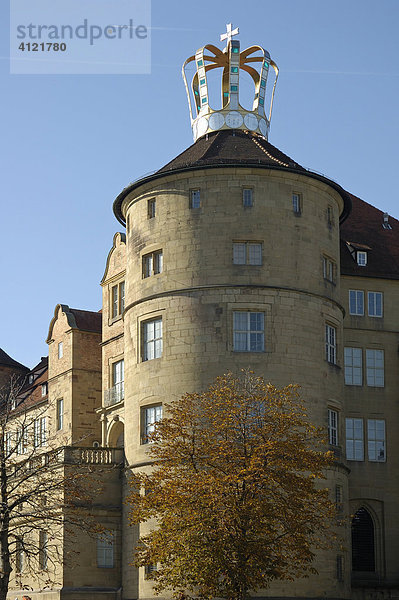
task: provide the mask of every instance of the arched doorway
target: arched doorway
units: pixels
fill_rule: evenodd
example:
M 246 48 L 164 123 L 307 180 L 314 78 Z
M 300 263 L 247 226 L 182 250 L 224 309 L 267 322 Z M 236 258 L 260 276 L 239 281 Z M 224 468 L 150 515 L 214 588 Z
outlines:
M 356 572 L 375 572 L 375 535 L 373 519 L 366 509 L 362 506 L 355 514 L 352 520 L 352 570 Z
M 108 446 L 115 448 L 124 448 L 124 425 L 122 421 L 118 420 L 112 423 L 108 436 Z

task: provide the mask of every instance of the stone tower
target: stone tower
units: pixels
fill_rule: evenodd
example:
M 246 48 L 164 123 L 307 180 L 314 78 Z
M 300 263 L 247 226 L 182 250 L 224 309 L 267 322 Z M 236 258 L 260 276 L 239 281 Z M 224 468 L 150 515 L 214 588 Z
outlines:
M 298 382 L 315 425 L 326 426 L 342 408 L 344 376 L 338 365 L 343 363 L 343 309 L 340 302 L 339 259 L 339 226 L 352 209 L 349 195 L 337 183 L 305 169 L 267 141 L 275 82 L 270 95 L 270 111 L 266 113 L 267 77 L 270 66 L 277 77 L 278 69 L 265 49 L 255 46 L 242 52 L 231 28 L 225 37 L 228 46 L 223 50 L 207 45 L 185 62 L 195 61 L 196 69 L 191 90 L 187 84 L 195 143 L 159 171 L 127 186 L 114 202 L 114 211 L 119 222 L 126 226 L 126 240 L 120 238 L 113 250 L 116 263 L 126 243 L 126 262 L 105 277 L 105 298 L 115 317 L 103 316 L 110 328 L 123 315 L 123 346 L 120 323 L 108 339 L 118 344 L 118 363 L 124 358 L 124 432 L 126 460 L 132 469 L 148 465 L 146 437 L 154 421 L 161 417 L 163 404 L 191 391 L 202 391 L 218 375 L 250 366 L 258 374 L 279 387 Z M 337 598 L 350 596 L 350 566 L 337 545 L 336 550 L 319 556 L 316 563 L 320 576 L 290 584 L 277 584 L 262 595 Z M 145 575 L 125 566 L 123 586 L 125 598 L 151 598 L 151 582 Z M 209 68 L 222 68 L 222 107 L 218 110 L 211 108 L 206 76 Z M 337 450 L 337 466 L 328 478 L 332 494 L 348 499 L 347 470 Z M 239 80 L 244 70 L 252 77 L 255 86 L 253 107 L 248 111 L 239 103 Z M 113 390 L 120 383 L 112 376 Z M 330 422 L 330 432 L 339 426 Z M 123 283 L 123 311 L 120 305 Z

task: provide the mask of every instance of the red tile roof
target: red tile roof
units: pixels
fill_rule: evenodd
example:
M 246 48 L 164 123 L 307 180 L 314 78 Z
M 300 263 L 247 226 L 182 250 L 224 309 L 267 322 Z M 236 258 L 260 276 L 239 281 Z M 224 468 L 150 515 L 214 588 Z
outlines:
M 341 273 L 345 275 L 399 279 L 399 221 L 389 215 L 390 229 L 383 229 L 384 213 L 380 210 L 351 194 L 352 210 L 349 216 L 341 226 Z M 369 247 L 366 266 L 359 266 L 351 254 L 347 242 L 352 242 L 353 248 L 365 250 Z
M 9 356 L 5 351 L 0 348 L 0 366 L 5 366 L 17 369 L 18 370 L 28 372 L 29 368 L 16 361 Z

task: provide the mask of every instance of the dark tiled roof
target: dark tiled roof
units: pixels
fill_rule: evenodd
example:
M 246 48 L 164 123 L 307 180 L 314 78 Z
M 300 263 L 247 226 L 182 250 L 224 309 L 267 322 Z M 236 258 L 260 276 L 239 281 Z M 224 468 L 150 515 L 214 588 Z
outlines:
M 365 202 L 354 195 L 350 195 L 352 202 L 352 212 L 341 226 L 341 274 L 371 277 L 381 277 L 391 279 L 399 279 L 399 221 L 389 215 L 389 223 L 393 229 L 383 229 L 383 222 L 384 212 Z M 358 266 L 351 254 L 348 247 L 347 242 L 352 243 L 354 249 L 371 249 L 367 251 L 367 266 Z
M 28 372 L 29 368 L 16 361 L 9 356 L 5 351 L 0 348 L 0 366 L 5 366 Z
M 70 311 L 75 317 L 76 327 L 81 330 L 86 331 L 92 332 L 101 333 L 102 329 L 102 317 L 101 313 L 97 312 L 88 311 L 75 309 L 71 308 Z
M 247 165 L 252 164 L 289 168 L 303 171 L 307 171 L 301 166 L 268 142 L 265 138 L 256 134 L 240 130 L 224 130 L 211 133 L 201 138 L 162 168 L 156 173 L 165 173 L 171 170 L 190 167 L 198 167 L 210 165 L 243 164 Z

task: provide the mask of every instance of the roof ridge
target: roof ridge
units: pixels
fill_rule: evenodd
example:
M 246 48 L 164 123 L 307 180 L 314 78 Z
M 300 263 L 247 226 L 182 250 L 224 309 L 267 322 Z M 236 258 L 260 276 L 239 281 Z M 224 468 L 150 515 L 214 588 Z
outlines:
M 254 144 L 262 150 L 268 157 L 269 158 L 279 164 L 286 167 L 289 167 L 289 164 L 282 161 L 281 161 L 269 153 L 258 141 L 252 134 L 250 138 L 254 143 Z M 249 135 L 249 133 L 245 131 L 246 135 Z

